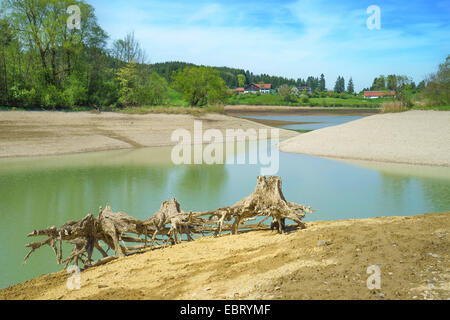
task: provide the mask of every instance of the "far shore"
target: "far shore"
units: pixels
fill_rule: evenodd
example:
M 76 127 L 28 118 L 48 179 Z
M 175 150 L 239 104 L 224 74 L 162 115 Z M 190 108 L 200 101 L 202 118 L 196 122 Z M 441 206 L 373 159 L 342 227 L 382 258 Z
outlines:
M 177 129 L 185 129 L 193 133 L 194 120 L 201 120 L 203 129 L 218 129 L 223 133 L 225 141 L 229 138 L 225 134 L 225 129 L 269 129 L 273 127 L 245 119 L 214 113 L 198 115 L 174 114 L 129 114 L 110 112 L 95 113 L 87 112 L 20 111 L 1 111 L 0 116 L 0 158 L 25 157 L 44 156 L 83 153 L 99 151 L 167 146 L 174 146 L 177 142 L 171 140 L 172 133 Z M 280 140 L 296 136 L 296 132 L 288 130 L 280 129 Z
M 224 108 L 227 114 L 235 116 L 266 115 L 297 115 L 301 116 L 312 115 L 336 115 L 359 116 L 365 116 L 377 114 L 381 111 L 377 108 L 362 108 L 340 107 L 310 107 L 288 106 L 275 106 L 253 105 L 229 105 Z

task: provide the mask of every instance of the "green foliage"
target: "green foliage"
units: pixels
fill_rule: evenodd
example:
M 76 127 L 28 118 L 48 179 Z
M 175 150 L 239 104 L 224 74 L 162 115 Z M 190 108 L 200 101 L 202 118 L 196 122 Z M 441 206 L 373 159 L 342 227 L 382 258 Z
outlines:
M 352 94 L 354 93 L 354 86 L 352 78 L 351 77 L 348 83 L 347 89 L 347 93 Z
M 207 105 L 220 104 L 224 102 L 226 97 L 226 89 L 224 80 L 220 76 L 218 71 L 210 67 L 188 67 L 176 73 L 173 84 L 176 89 L 183 93 L 184 98 L 188 101 L 190 106 L 202 106 Z
M 244 87 L 245 85 L 246 80 L 245 75 L 241 74 L 239 74 L 237 75 L 238 79 L 238 83 L 239 87 Z
M 123 106 L 133 106 L 138 104 L 137 83 L 138 83 L 136 66 L 132 61 L 121 68 L 119 70 L 117 73 L 117 77 L 116 79 L 118 83 L 119 89 L 119 96 L 118 103 Z
M 334 91 L 338 93 L 346 92 L 345 91 L 345 81 L 343 77 L 339 76 L 338 77 L 335 84 Z
M 119 84 L 119 95 L 118 102 L 121 106 L 154 105 L 160 105 L 164 103 L 167 98 L 167 81 L 164 79 L 155 72 L 153 72 L 149 75 L 145 72 L 139 73 L 134 63 L 130 62 L 118 70 L 116 79 Z
M 386 90 L 386 80 L 384 76 L 385 75 L 381 75 L 377 78 L 375 78 L 371 87 L 370 90 L 375 91 L 382 90 Z
M 428 100 L 427 104 L 430 106 L 446 106 L 450 105 L 450 54 L 444 63 L 440 64 L 436 73 L 430 75 L 428 81 L 424 94 L 426 99 Z
M 140 81 L 138 83 L 136 91 L 137 93 L 137 101 L 139 105 L 160 105 L 164 104 L 167 99 L 168 93 L 168 88 L 166 80 L 157 74 L 156 72 L 152 72 L 149 77 L 145 77 Z
M 285 102 L 297 102 L 298 100 L 298 92 L 296 88 L 293 86 L 283 85 L 280 87 L 279 94 Z

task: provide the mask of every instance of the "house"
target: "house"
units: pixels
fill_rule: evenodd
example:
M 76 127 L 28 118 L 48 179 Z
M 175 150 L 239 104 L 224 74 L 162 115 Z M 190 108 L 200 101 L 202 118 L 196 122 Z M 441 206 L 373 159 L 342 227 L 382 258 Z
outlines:
M 252 83 L 247 87 L 246 86 L 245 91 L 252 93 L 256 93 L 259 92 L 263 94 L 267 94 L 270 93 L 271 89 L 271 84 L 260 84 Z
M 374 99 L 384 97 L 394 97 L 396 96 L 396 92 L 394 91 L 364 91 L 364 98 L 367 99 Z
M 237 88 L 230 90 L 233 92 L 231 93 L 238 94 L 242 94 L 246 93 L 244 88 Z
M 261 93 L 264 94 L 269 94 L 271 91 L 271 84 L 256 84 L 259 86 L 260 90 Z
M 312 88 L 308 86 L 301 86 L 297 88 L 298 92 L 301 93 L 312 93 Z

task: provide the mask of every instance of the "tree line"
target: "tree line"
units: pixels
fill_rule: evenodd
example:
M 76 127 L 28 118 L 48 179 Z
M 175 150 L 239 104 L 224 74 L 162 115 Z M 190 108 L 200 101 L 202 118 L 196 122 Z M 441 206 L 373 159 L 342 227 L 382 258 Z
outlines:
M 146 63 L 146 54 L 132 33 L 112 43 L 111 47 L 107 46 L 108 36 L 98 23 L 92 6 L 80 0 L 2 0 L 0 11 L 0 104 L 6 106 L 55 108 L 81 106 L 91 107 L 154 104 L 163 103 L 167 89 L 167 84 L 164 78 L 151 70 Z M 69 15 L 66 11 L 71 4 L 80 7 L 81 28 L 69 28 L 67 21 Z
M 114 107 L 144 105 L 161 105 L 167 103 L 169 87 L 179 91 L 190 105 L 200 105 L 225 102 L 226 88 L 244 87 L 252 83 L 270 83 L 272 88 L 307 86 L 317 93 L 326 91 L 325 76 L 301 78 L 295 79 L 265 74 L 256 75 L 248 70 L 225 67 L 206 67 L 183 62 L 147 63 L 147 54 L 133 34 L 129 33 L 122 39 L 115 40 L 108 46 L 108 36 L 98 23 L 93 7 L 82 0 L 2 0 L 0 10 L 0 105 L 12 107 L 33 107 L 56 108 L 84 106 L 89 107 Z M 403 89 L 415 88 L 426 91 L 430 100 L 441 103 L 448 101 L 448 59 L 440 67 L 439 72 L 417 86 L 408 77 L 396 75 L 380 76 L 374 79 L 371 90 L 395 90 L 401 93 Z M 67 21 L 69 15 L 66 11 L 71 4 L 80 7 L 81 28 L 69 28 Z M 333 89 L 338 93 L 354 93 L 354 84 L 351 77 L 346 86 L 344 78 L 339 76 Z

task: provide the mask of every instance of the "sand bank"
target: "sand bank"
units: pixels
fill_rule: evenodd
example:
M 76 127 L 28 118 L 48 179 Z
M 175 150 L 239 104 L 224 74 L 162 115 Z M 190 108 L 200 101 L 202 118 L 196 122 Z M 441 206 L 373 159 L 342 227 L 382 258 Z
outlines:
M 336 158 L 387 162 L 442 166 L 450 166 L 450 111 L 409 111 L 407 112 L 375 115 L 340 125 L 326 128 L 299 135 L 280 143 L 280 150 L 285 152 L 300 153 L 319 156 Z
M 254 231 L 233 236 L 227 235 L 217 238 L 202 238 L 163 249 L 158 249 L 116 260 L 105 265 L 83 271 L 81 275 L 81 290 L 69 291 L 66 286 L 68 275 L 64 272 L 45 275 L 0 291 L 0 299 L 446 299 L 450 298 L 450 234 L 450 212 L 403 217 L 391 217 L 323 222 L 309 222 L 307 229 L 279 235 L 270 231 Z M 377 265 L 381 272 L 381 290 L 368 290 L 367 285 L 367 267 Z
M 226 129 L 245 129 L 253 128 L 257 130 L 270 127 L 247 120 L 218 114 L 208 114 L 199 116 L 187 115 L 151 114 L 124 114 L 108 112 L 98 114 L 86 112 L 62 112 L 36 111 L 21 112 L 12 111 L 8 112 L 0 112 L 0 157 L 22 157 L 79 153 L 85 152 L 160 146 L 169 146 L 177 143 L 170 140 L 172 132 L 177 129 L 186 129 L 193 132 L 194 120 L 203 120 L 203 130 L 212 129 L 218 129 L 224 134 Z M 296 136 L 295 132 L 287 130 L 280 130 L 280 139 Z

